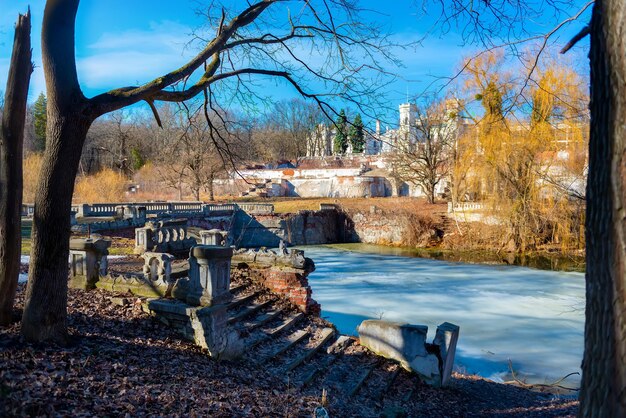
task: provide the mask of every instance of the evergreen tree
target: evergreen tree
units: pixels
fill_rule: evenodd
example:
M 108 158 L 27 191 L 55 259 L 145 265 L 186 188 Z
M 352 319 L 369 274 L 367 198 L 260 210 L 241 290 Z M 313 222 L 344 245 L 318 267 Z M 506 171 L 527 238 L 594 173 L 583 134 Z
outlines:
M 131 166 L 132 164 L 133 171 L 137 171 L 142 168 L 145 164 L 145 160 L 143 156 L 139 150 L 135 147 L 134 146 L 131 150 Z
M 348 147 L 347 128 L 347 120 L 346 115 L 344 109 L 342 109 L 336 122 L 336 134 L 334 139 L 334 143 L 333 150 L 335 154 L 341 154 L 345 153 Z
M 360 115 L 361 114 L 357 114 L 352 125 L 351 125 L 348 136 L 350 142 L 352 146 L 352 153 L 362 153 L 364 150 L 365 141 L 364 134 L 364 129 L 362 119 Z
M 35 146 L 36 150 L 40 151 L 45 149 L 46 141 L 47 110 L 47 99 L 43 91 L 38 97 L 33 106 L 33 115 L 35 138 Z

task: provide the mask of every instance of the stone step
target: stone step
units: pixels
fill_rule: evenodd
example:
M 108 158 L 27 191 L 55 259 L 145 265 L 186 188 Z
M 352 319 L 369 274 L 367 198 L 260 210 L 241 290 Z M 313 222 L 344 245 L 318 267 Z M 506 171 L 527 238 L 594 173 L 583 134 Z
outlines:
M 375 396 L 376 400 L 382 400 L 389 391 L 393 385 L 395 381 L 401 370 L 401 366 L 397 366 L 386 381 L 383 387 L 379 390 Z
M 299 330 L 287 337 L 287 341 L 267 357 L 261 358 L 259 362 L 262 364 L 267 362 L 279 356 L 291 348 L 303 339 L 309 335 L 309 331 L 305 330 Z
M 306 373 L 302 379 L 297 384 L 298 387 L 303 387 L 311 383 L 314 379 L 331 366 L 336 361 L 340 358 L 343 353 L 343 350 L 351 343 L 352 339 L 346 336 L 340 336 L 327 350 L 328 355 L 324 357 L 320 364 L 316 365 L 310 372 Z
M 267 301 L 247 306 L 243 307 L 241 311 L 234 315 L 229 317 L 227 323 L 232 324 L 240 321 L 256 313 L 262 309 L 273 303 L 273 300 L 267 300 Z
M 243 290 L 248 286 L 244 284 L 240 284 L 242 285 L 237 285 L 230 288 L 230 292 L 234 294 L 239 292 Z
M 227 309 L 230 310 L 247 303 L 254 299 L 259 293 L 260 292 L 254 292 L 248 295 L 242 295 L 235 298 L 227 305 Z
M 283 310 L 282 308 L 277 308 L 269 311 L 263 314 L 258 316 L 252 323 L 246 324 L 246 328 L 250 331 L 252 331 L 262 326 L 271 321 L 281 314 Z
M 347 391 L 347 393 L 348 397 L 352 397 L 356 394 L 375 368 L 376 368 L 377 364 L 374 364 L 370 366 L 364 371 L 362 373 L 354 384 Z
M 304 314 L 300 312 L 296 314 L 285 319 L 283 323 L 268 333 L 268 337 L 272 337 L 290 328 L 296 324 L 304 318 Z
M 301 355 L 291 362 L 285 369 L 286 372 L 290 372 L 301 364 L 309 359 L 318 352 L 321 347 L 334 336 L 335 332 L 334 328 L 324 328 L 321 333 L 321 337 L 312 347 L 308 349 Z
M 416 389 L 416 384 L 414 384 L 408 391 L 403 398 L 403 402 L 407 402 L 410 400 L 413 395 L 413 394 Z
M 248 350 L 252 349 L 260 344 L 265 342 L 282 332 L 290 328 L 300 321 L 305 315 L 301 313 L 297 313 L 297 314 L 287 318 L 277 327 L 273 329 L 267 333 L 262 333 L 262 336 L 260 338 L 256 338 L 251 341 L 247 343 Z

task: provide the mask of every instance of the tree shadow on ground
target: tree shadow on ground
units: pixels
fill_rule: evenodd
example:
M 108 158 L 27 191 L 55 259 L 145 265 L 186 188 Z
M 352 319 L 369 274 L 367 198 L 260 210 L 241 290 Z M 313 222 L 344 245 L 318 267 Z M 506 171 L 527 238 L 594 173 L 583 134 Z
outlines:
M 253 366 L 248 362 L 219 362 L 212 359 L 200 348 L 179 338 L 169 329 L 131 303 L 123 306 L 112 304 L 107 294 L 101 291 L 86 292 L 70 290 L 68 324 L 74 337 L 73 344 L 67 347 L 27 344 L 20 336 L 19 322 L 0 330 L 0 415 L 71 415 L 88 414 L 116 416 L 129 414 L 133 416 L 155 415 L 252 416 L 311 416 L 315 407 L 319 405 L 323 379 L 301 389 L 296 389 L 274 368 L 278 365 Z M 576 414 L 577 403 L 552 403 L 549 397 L 537 395 L 526 390 L 477 379 L 458 376 L 450 388 L 434 389 L 421 384 L 413 375 L 402 372 L 395 384 L 397 396 L 391 393 L 389 399 L 379 400 L 371 395 L 375 388 L 365 385 L 353 396 L 330 405 L 331 416 L 474 416 L 564 416 Z M 365 357 L 375 362 L 380 360 L 354 352 L 346 354 L 348 365 L 362 365 Z M 18 310 L 23 302 L 23 285 L 18 292 Z M 381 370 L 379 378 L 386 379 L 392 371 Z M 362 370 L 355 369 L 350 371 L 356 375 Z M 408 400 L 401 397 L 409 393 Z

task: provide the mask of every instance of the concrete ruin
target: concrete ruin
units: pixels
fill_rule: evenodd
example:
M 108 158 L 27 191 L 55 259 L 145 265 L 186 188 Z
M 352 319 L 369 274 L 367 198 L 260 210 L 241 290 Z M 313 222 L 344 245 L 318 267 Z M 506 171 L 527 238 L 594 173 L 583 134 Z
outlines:
M 304 252 L 299 250 L 287 250 L 282 244 L 277 251 L 268 250 L 264 248 L 257 250 L 241 250 L 235 251 L 232 261 L 233 265 L 232 276 L 242 280 L 249 279 L 262 285 L 274 293 L 284 297 L 292 303 L 302 312 L 306 314 L 319 315 L 322 307 L 312 298 L 312 290 L 308 282 L 308 275 L 316 269 L 313 260 L 304 256 Z
M 111 241 L 100 239 L 72 239 L 70 242 L 70 276 L 69 287 L 87 290 L 94 289 L 101 275 L 107 275 L 108 269 L 108 263 L 107 259 L 108 253 L 108 249 L 111 245 Z
M 147 222 L 144 227 L 135 229 L 135 245 L 134 254 L 141 254 L 148 251 L 152 252 L 171 253 L 175 254 L 180 253 L 185 253 L 191 249 L 197 243 L 196 239 L 189 236 L 187 232 L 187 219 L 174 219 L 172 220 L 164 220 L 156 222 Z
M 314 262 L 298 250 L 288 250 L 282 242 L 278 249 L 238 250 L 220 245 L 196 245 L 189 250 L 187 261 L 177 259 L 170 253 L 146 251 L 137 260 L 137 272 L 120 274 L 108 270 L 107 258 L 110 242 L 97 239 L 72 240 L 72 248 L 70 285 L 84 289 L 98 288 L 124 293 L 130 293 L 144 298 L 143 309 L 158 320 L 207 351 L 209 355 L 217 359 L 236 359 L 248 356 L 254 346 L 268 342 L 268 349 L 262 352 L 261 361 L 266 362 L 277 358 L 300 342 L 308 348 L 290 358 L 285 370 L 289 371 L 306 366 L 306 361 L 330 344 L 326 351 L 329 363 L 339 359 L 340 353 L 356 339 L 336 335 L 336 330 L 327 324 L 319 326 L 312 317 L 320 315 L 320 305 L 313 299 L 307 276 L 315 269 Z M 370 320 L 363 322 L 359 328 L 360 344 L 378 355 L 397 361 L 405 369 L 415 373 L 425 382 L 434 386 L 446 386 L 450 381 L 459 329 L 453 324 L 445 323 L 439 326 L 433 344 L 426 343 L 427 327 Z M 350 397 L 357 392 L 374 369 L 377 362 L 355 372 L 358 376 L 345 387 Z M 309 323 L 291 332 L 285 340 L 275 337 L 300 321 Z M 218 229 L 203 234 L 210 239 L 223 240 L 227 235 Z M 305 373 L 300 376 L 305 384 L 315 378 L 320 369 L 315 368 L 311 374 Z M 261 332 L 266 324 L 277 324 Z M 231 286 L 231 280 L 237 281 L 235 287 Z M 189 266 L 181 270 L 180 263 Z
M 424 325 L 415 325 L 378 320 L 364 320 L 358 328 L 360 344 L 366 347 L 376 354 L 386 358 L 398 361 L 403 368 L 415 373 L 426 383 L 436 387 L 448 385 L 450 381 L 460 327 L 446 322 L 437 327 L 436 337 L 431 345 L 426 342 L 428 327 Z

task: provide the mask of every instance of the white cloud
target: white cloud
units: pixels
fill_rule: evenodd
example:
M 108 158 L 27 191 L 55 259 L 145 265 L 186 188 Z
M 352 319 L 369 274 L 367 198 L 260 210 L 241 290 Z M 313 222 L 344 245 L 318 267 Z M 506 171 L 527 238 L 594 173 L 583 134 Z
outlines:
M 186 26 L 172 22 L 151 23 L 149 30 L 131 30 L 118 33 L 105 33 L 94 43 L 87 46 L 85 53 L 77 58 L 77 66 L 79 79 L 84 89 L 94 89 L 98 90 L 114 88 L 146 82 L 178 67 L 185 63 L 194 52 L 193 48 L 188 48 L 187 44 L 190 39 L 190 29 Z

